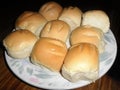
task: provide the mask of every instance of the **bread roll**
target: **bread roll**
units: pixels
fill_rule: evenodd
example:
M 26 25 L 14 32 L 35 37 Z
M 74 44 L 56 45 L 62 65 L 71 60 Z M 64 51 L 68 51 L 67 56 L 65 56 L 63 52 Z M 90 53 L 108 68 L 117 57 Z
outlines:
M 91 11 L 86 11 L 83 15 L 82 25 L 90 25 L 101 29 L 104 33 L 108 32 L 108 31 L 110 27 L 110 23 L 108 15 L 103 11 L 101 10 L 89 10 Z
M 39 13 L 40 13 L 49 21 L 58 19 L 59 16 L 62 11 L 62 9 L 63 9 L 61 5 L 56 2 L 52 1 L 46 3 L 39 9 Z
M 72 30 L 73 30 L 77 27 L 80 26 L 81 22 L 82 12 L 78 7 L 74 7 L 71 6 L 64 8 L 59 18 L 59 20 L 62 20 L 69 24 L 69 25 L 71 29 Z
M 17 19 L 15 23 L 15 28 L 18 29 L 26 29 L 30 31 L 36 35 L 37 36 L 39 36 L 41 30 L 47 22 L 47 20 L 40 14 L 36 12 L 28 11 L 24 11 Z
M 104 51 L 105 44 L 104 40 L 104 36 L 102 30 L 98 28 L 89 26 L 87 25 L 83 26 L 77 28 L 71 33 L 70 40 L 71 45 L 77 44 L 83 42 L 90 43 L 96 45 L 99 50 L 100 53 L 103 53 Z
M 27 30 L 17 30 L 13 32 L 11 32 L 8 36 L 7 35 L 3 41 L 3 45 L 4 45 L 9 55 L 14 58 L 20 59 L 24 58 L 29 57 L 33 47 L 37 40 L 37 37 L 31 32 Z
M 53 21 L 49 21 L 44 27 L 41 32 L 40 37 L 47 37 L 56 39 L 60 40 L 64 42 L 66 42 L 66 41 L 68 37 L 70 32 L 70 28 L 68 24 L 63 21 L 59 20 L 51 20 Z
M 81 44 L 77 44 L 71 47 L 68 52 L 65 58 L 64 63 L 62 69 L 62 74 L 65 79 L 67 79 L 72 82 L 76 82 L 80 80 L 94 81 L 98 78 L 99 68 L 99 55 L 97 47 L 95 45 L 88 43 L 79 43 Z
M 31 60 L 33 64 L 42 65 L 49 69 L 50 70 L 57 72 L 59 72 L 63 63 L 64 58 L 67 52 L 67 48 L 65 44 L 66 43 L 64 43 L 61 41 L 50 38 L 46 38 L 42 37 L 44 38 L 40 38 L 36 43 L 32 51 L 31 56 Z

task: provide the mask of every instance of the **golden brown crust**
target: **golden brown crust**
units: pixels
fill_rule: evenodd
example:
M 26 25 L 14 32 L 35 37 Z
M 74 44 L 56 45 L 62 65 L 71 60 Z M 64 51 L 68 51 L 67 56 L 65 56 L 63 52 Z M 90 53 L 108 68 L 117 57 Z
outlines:
M 34 34 L 27 30 L 18 30 L 13 32 L 12 32 L 7 36 L 6 37 L 4 40 L 5 45 L 12 50 L 13 48 L 13 50 L 17 50 L 18 48 L 18 50 L 26 47 L 24 47 L 25 45 L 27 47 L 26 43 L 27 44 L 29 45 L 31 41 L 31 44 L 34 40 L 38 39 L 37 38 Z M 21 47 L 21 45 L 22 45 L 22 46 Z
M 80 67 L 84 66 L 82 67 L 86 69 L 82 71 L 88 71 L 90 69 L 95 69 L 96 70 L 98 66 L 98 56 L 99 56 L 97 47 L 92 44 L 88 43 L 80 43 L 78 44 L 77 44 L 73 46 L 69 49 L 69 51 L 66 56 L 64 62 L 65 67 L 71 70 L 72 71 L 76 70 L 77 68 L 78 70 L 82 68 L 78 68 Z
M 7 51 L 10 55 L 11 56 L 15 58 L 22 58 L 29 57 L 29 56 L 31 52 L 32 48 L 37 40 L 37 37 L 31 32 L 27 30 L 18 30 L 13 32 L 11 32 L 8 36 L 7 35 L 3 41 L 3 43 Z
M 67 48 L 65 44 L 66 43 L 61 42 L 61 41 L 49 38 L 40 38 L 35 45 L 32 52 L 31 57 L 32 62 L 36 63 L 40 65 L 42 65 L 50 69 L 51 70 L 59 72 L 63 63 L 64 58 L 67 52 Z
M 104 44 L 103 33 L 101 29 L 87 25 L 85 25 L 77 28 L 73 31 L 72 32 L 70 37 L 70 41 L 71 45 L 72 45 L 84 42 L 89 43 L 96 45 L 99 50 L 99 51 L 101 54 L 104 50 Z
M 47 20 L 40 14 L 36 12 L 28 11 L 24 11 L 17 19 L 15 23 L 15 28 L 18 29 L 26 29 L 30 31 L 36 35 L 38 36 L 40 32 L 40 31 L 47 22 Z
M 97 76 L 98 78 L 99 62 L 99 55 L 97 47 L 95 45 L 87 43 L 81 43 L 76 45 L 75 45 L 70 48 L 65 58 L 64 63 L 62 69 L 62 73 L 65 78 L 71 81 L 78 81 L 83 79 L 84 80 L 95 80 L 96 78 Z M 87 75 L 88 74 L 90 75 Z
M 60 40 L 64 42 L 66 42 L 66 41 L 68 38 L 70 32 L 70 28 L 68 24 L 63 21 L 59 20 L 51 20 L 53 21 L 49 21 L 44 27 L 41 32 L 40 37 L 47 37 Z
M 57 19 L 62 11 L 62 9 L 63 9 L 61 5 L 53 1 L 51 1 L 46 3 L 39 9 L 39 13 L 41 13 L 48 21 L 55 20 Z
M 72 30 L 73 30 L 77 27 L 80 26 L 81 22 L 82 15 L 82 11 L 77 7 L 69 6 L 70 7 L 65 7 L 62 12 L 59 18 L 59 20 L 62 20 L 69 24 L 69 25 L 71 29 Z

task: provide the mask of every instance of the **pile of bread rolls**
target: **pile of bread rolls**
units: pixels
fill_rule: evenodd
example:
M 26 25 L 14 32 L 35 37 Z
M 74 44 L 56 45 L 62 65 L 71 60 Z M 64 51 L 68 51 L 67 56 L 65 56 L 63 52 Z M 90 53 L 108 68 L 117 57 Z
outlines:
M 54 72 L 59 72 L 63 77 L 71 82 L 76 82 L 80 80 L 95 81 L 99 76 L 99 65 L 100 63 L 99 58 L 100 54 L 104 52 L 105 51 L 105 47 L 104 34 L 107 33 L 110 27 L 110 23 L 109 18 L 105 12 L 101 10 L 90 10 L 83 13 L 78 7 L 68 6 L 70 7 L 64 7 L 64 8 L 59 4 L 56 2 L 51 1 L 46 3 L 42 6 L 39 8 L 38 12 L 30 11 L 24 11 L 17 19 L 15 23 L 15 31 L 11 32 L 3 41 L 3 45 L 4 45 L 9 56 L 13 58 L 20 59 L 20 60 L 29 57 L 31 62 L 36 65 L 41 65 L 50 70 Z M 69 43 L 69 46 L 66 44 Z

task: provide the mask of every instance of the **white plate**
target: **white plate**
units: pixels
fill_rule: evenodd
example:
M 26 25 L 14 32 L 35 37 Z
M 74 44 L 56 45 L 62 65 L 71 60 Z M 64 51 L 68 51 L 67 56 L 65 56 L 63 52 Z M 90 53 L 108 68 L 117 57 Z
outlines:
M 29 58 L 24 59 L 22 60 L 14 59 L 8 56 L 8 55 L 5 50 L 5 53 L 6 61 L 9 67 L 15 75 L 25 82 L 31 85 L 39 88 L 50 89 L 71 89 L 80 87 L 90 84 L 90 82 L 81 80 L 81 81 L 74 83 L 72 83 L 68 81 L 61 76 L 61 74 L 52 72 L 41 66 L 42 67 L 34 65 L 30 62 Z M 115 60 L 116 55 L 117 51 L 117 47 L 116 40 L 111 30 L 109 30 L 109 32 L 105 34 L 104 38 L 106 43 L 105 50 L 105 52 L 104 53 L 100 55 L 100 64 L 99 73 L 99 77 L 98 79 L 102 77 L 111 67 Z

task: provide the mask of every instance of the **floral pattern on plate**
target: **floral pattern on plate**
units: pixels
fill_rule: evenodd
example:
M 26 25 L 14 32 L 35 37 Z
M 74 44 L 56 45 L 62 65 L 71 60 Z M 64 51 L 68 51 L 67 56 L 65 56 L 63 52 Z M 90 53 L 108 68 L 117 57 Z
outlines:
M 78 82 L 74 83 L 72 83 L 63 78 L 60 73 L 53 72 L 42 66 L 38 66 L 31 63 L 29 59 L 30 58 L 21 59 L 23 60 L 14 59 L 9 56 L 5 50 L 5 53 L 6 61 L 9 67 L 14 74 L 22 80 L 27 83 L 34 86 L 39 88 L 52 89 L 71 89 L 84 86 L 90 84 L 90 82 L 82 80 Z M 113 64 L 114 63 L 117 51 L 117 47 L 116 40 L 111 30 L 109 30 L 109 32 L 104 35 L 104 39 L 106 43 L 105 50 L 105 52 L 101 54 L 99 60 L 100 58 L 99 78 L 98 79 L 102 77 L 111 67 Z M 67 45 L 69 48 L 69 44 L 67 41 Z

